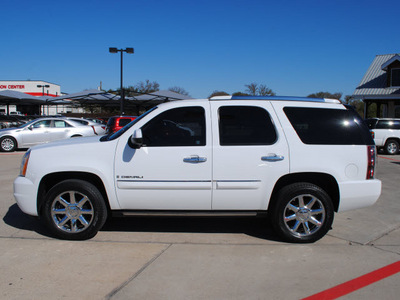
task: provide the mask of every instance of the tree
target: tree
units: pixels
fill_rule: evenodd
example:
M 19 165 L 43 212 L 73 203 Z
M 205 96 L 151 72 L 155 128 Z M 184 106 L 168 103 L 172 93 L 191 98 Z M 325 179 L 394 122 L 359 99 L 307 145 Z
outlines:
M 306 97 L 315 98 L 325 98 L 336 99 L 340 100 L 342 96 L 342 94 L 343 93 L 339 92 L 332 94 L 328 92 L 322 92 L 322 91 L 320 92 L 311 94 Z
M 246 91 L 248 94 L 253 96 L 257 95 L 258 88 L 258 84 L 256 83 L 251 83 L 244 86 L 247 88 Z
M 222 91 L 214 90 L 212 94 L 207 98 L 210 98 L 216 96 L 228 96 L 229 94 L 224 91 Z
M 272 96 L 276 95 L 274 92 L 265 85 L 263 84 L 253 83 L 252 83 L 245 85 L 246 89 L 246 91 L 245 92 L 253 96 Z
M 249 96 L 249 94 L 245 93 L 238 91 L 240 92 L 236 92 L 231 95 L 233 96 Z
M 261 84 L 258 89 L 258 95 L 263 96 L 275 96 L 276 94 L 270 89 L 266 86 L 262 84 Z
M 138 93 L 151 93 L 157 91 L 159 91 L 159 86 L 160 86 L 156 81 L 150 82 L 151 81 L 147 79 L 145 82 L 142 81 L 136 84 L 134 87 Z
M 344 103 L 350 105 L 357 111 L 359 115 L 363 117 L 364 115 L 364 102 L 358 99 L 351 98 L 353 97 L 349 95 L 346 95 L 345 98 Z M 373 111 L 376 116 L 376 107 Z
M 168 88 L 168 90 L 182 95 L 189 96 L 189 93 L 184 89 L 180 87 L 176 86 Z

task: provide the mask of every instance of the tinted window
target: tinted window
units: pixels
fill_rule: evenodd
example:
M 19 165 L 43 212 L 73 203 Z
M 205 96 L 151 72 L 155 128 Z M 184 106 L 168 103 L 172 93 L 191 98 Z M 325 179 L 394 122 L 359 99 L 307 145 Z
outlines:
M 376 125 L 377 121 L 377 119 L 366 119 L 365 122 L 369 129 L 374 129 Z
M 123 127 L 128 124 L 133 120 L 131 119 L 120 119 L 119 122 L 119 126 Z
M 145 145 L 150 147 L 159 146 L 204 146 L 206 142 L 205 115 L 204 109 L 201 107 L 184 107 L 169 110 L 162 113 L 150 121 L 142 127 L 143 141 Z
M 219 112 L 219 120 L 220 144 L 224 146 L 233 145 L 270 145 L 276 142 L 277 136 L 274 126 L 268 113 L 265 109 L 259 107 L 245 106 L 227 106 L 225 107 L 220 107 Z
M 400 120 L 379 120 L 377 124 L 376 125 L 376 129 L 400 129 Z
M 374 143 L 368 128 L 358 115 L 350 110 L 310 108 L 287 107 L 283 110 L 303 143 L 308 144 L 317 144 L 326 145 L 330 144 L 335 145 L 365 145 L 363 144 L 373 145 Z

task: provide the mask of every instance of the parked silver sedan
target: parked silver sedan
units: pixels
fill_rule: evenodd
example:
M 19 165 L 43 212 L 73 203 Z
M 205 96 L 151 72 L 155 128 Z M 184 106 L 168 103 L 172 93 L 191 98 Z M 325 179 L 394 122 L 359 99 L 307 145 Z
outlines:
M 104 135 L 106 132 L 106 125 L 99 123 L 83 118 L 66 117 L 66 119 L 75 121 L 88 126 L 91 126 L 94 130 L 97 135 Z
M 62 118 L 40 118 L 27 123 L 17 128 L 0 129 L 0 151 L 6 152 L 10 152 L 14 151 L 18 148 L 28 148 L 40 144 L 74 137 L 91 136 L 98 135 L 93 127 L 85 125 L 75 121 Z

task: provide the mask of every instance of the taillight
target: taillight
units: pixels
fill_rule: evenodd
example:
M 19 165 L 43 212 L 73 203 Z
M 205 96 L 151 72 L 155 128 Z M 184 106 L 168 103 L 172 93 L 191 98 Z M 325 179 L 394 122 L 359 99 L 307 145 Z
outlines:
M 375 138 L 375 134 L 374 131 L 371 131 L 372 138 L 374 139 Z
M 376 147 L 374 146 L 367 146 L 368 165 L 366 179 L 373 179 L 374 177 L 375 168 L 376 152 Z
M 92 124 L 91 126 L 95 134 L 97 135 L 97 133 L 94 126 Z

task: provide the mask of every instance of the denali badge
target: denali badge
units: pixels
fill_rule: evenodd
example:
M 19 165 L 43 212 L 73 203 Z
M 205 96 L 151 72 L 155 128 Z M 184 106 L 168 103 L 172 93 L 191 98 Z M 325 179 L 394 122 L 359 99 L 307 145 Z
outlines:
M 143 179 L 143 176 L 120 176 L 122 179 Z M 119 176 L 117 176 L 117 180 L 119 177 Z

